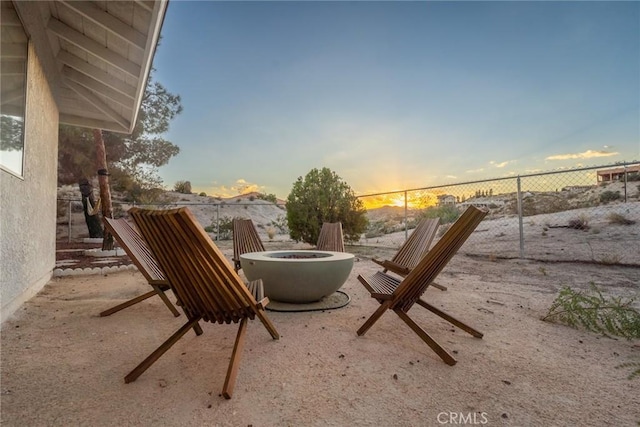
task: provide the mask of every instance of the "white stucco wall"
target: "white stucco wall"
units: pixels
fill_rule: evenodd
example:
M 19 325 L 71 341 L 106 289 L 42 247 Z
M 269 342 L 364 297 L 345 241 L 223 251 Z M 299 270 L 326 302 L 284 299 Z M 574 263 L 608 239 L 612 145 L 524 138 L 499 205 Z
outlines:
M 30 44 L 27 73 L 27 99 L 25 121 L 25 163 L 22 180 L 0 169 L 0 321 L 3 322 L 17 310 L 23 302 L 35 295 L 50 279 L 55 263 L 57 165 L 58 135 L 58 110 L 43 71 L 33 49 Z

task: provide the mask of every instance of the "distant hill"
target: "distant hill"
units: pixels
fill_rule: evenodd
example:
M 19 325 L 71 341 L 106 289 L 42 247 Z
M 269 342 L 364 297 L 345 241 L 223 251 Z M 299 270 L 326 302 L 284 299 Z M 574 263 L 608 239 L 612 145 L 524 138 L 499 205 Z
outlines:
M 405 215 L 405 208 L 397 206 L 383 206 L 383 207 L 372 209 L 367 209 L 367 216 L 370 221 L 383 221 L 391 219 L 403 219 Z M 409 217 L 413 217 L 415 210 L 408 207 L 407 214 Z
M 245 193 L 240 195 L 234 196 L 227 198 L 222 198 L 223 201 L 232 202 L 234 202 L 238 200 L 251 200 L 253 199 L 258 200 L 262 200 L 257 197 L 263 193 L 255 192 L 248 192 L 250 193 Z M 280 207 L 286 205 L 286 201 L 278 198 L 276 198 L 277 203 Z

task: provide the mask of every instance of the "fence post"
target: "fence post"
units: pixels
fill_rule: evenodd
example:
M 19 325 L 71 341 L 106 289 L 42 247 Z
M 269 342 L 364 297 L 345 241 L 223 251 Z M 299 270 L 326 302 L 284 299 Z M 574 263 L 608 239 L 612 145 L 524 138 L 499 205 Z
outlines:
M 405 210 L 404 211 L 405 231 L 405 242 L 408 238 L 408 205 L 407 192 L 405 189 L 404 194 L 404 206 Z
M 219 214 L 220 204 L 216 204 L 216 241 L 219 241 L 220 228 L 219 223 Z
M 72 210 L 71 205 L 72 201 L 70 199 L 68 202 L 68 243 L 72 242 L 71 241 L 72 219 Z
M 522 198 L 521 183 L 521 178 L 518 174 L 517 181 L 517 204 L 519 227 L 519 238 L 520 254 L 520 258 L 524 258 L 524 243 L 523 220 Z
M 624 202 L 627 203 L 627 166 L 625 162 L 623 165 L 624 172 L 623 176 L 624 182 Z

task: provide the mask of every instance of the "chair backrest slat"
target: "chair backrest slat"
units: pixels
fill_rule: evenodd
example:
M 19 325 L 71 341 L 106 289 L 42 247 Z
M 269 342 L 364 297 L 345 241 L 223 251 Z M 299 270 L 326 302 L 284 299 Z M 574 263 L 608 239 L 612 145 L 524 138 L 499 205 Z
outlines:
M 487 212 L 470 205 L 466 210 L 418 264 L 403 280 L 394 293 L 394 307 L 403 309 L 407 311 L 424 292 L 455 254 L 487 214 Z
M 329 223 L 324 222 L 322 226 L 315 249 L 327 251 L 344 252 L 344 242 L 341 222 Z
M 437 231 L 439 223 L 439 218 L 424 218 L 418 222 L 418 224 L 409 237 L 394 256 L 391 261 L 402 266 L 412 270 L 428 251 Z
M 241 254 L 252 252 L 262 252 L 266 250 L 259 236 L 256 228 L 251 219 L 238 218 L 234 218 L 232 223 L 234 259 L 239 260 Z
M 141 273 L 151 283 L 166 281 L 164 274 L 140 233 L 136 230 L 134 225 L 130 224 L 125 218 L 114 219 L 105 217 L 103 219 L 107 228 L 125 251 Z
M 147 210 L 132 208 L 130 213 L 172 285 L 174 292 L 186 311 L 194 315 L 200 315 L 204 320 L 221 323 L 236 322 L 245 317 L 254 318 L 256 311 L 256 301 L 224 256 L 187 208 L 164 210 Z

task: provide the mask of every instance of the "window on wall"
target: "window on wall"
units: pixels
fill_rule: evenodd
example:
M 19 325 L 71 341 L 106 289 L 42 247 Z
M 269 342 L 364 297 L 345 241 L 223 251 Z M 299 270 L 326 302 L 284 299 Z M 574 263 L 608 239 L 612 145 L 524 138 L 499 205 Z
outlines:
M 1 1 L 0 15 L 2 15 L 0 35 L 2 46 L 0 50 L 0 119 L 1 123 L 0 134 L 0 168 L 18 176 L 23 176 L 24 152 L 24 129 L 26 97 L 28 38 L 11 1 Z

